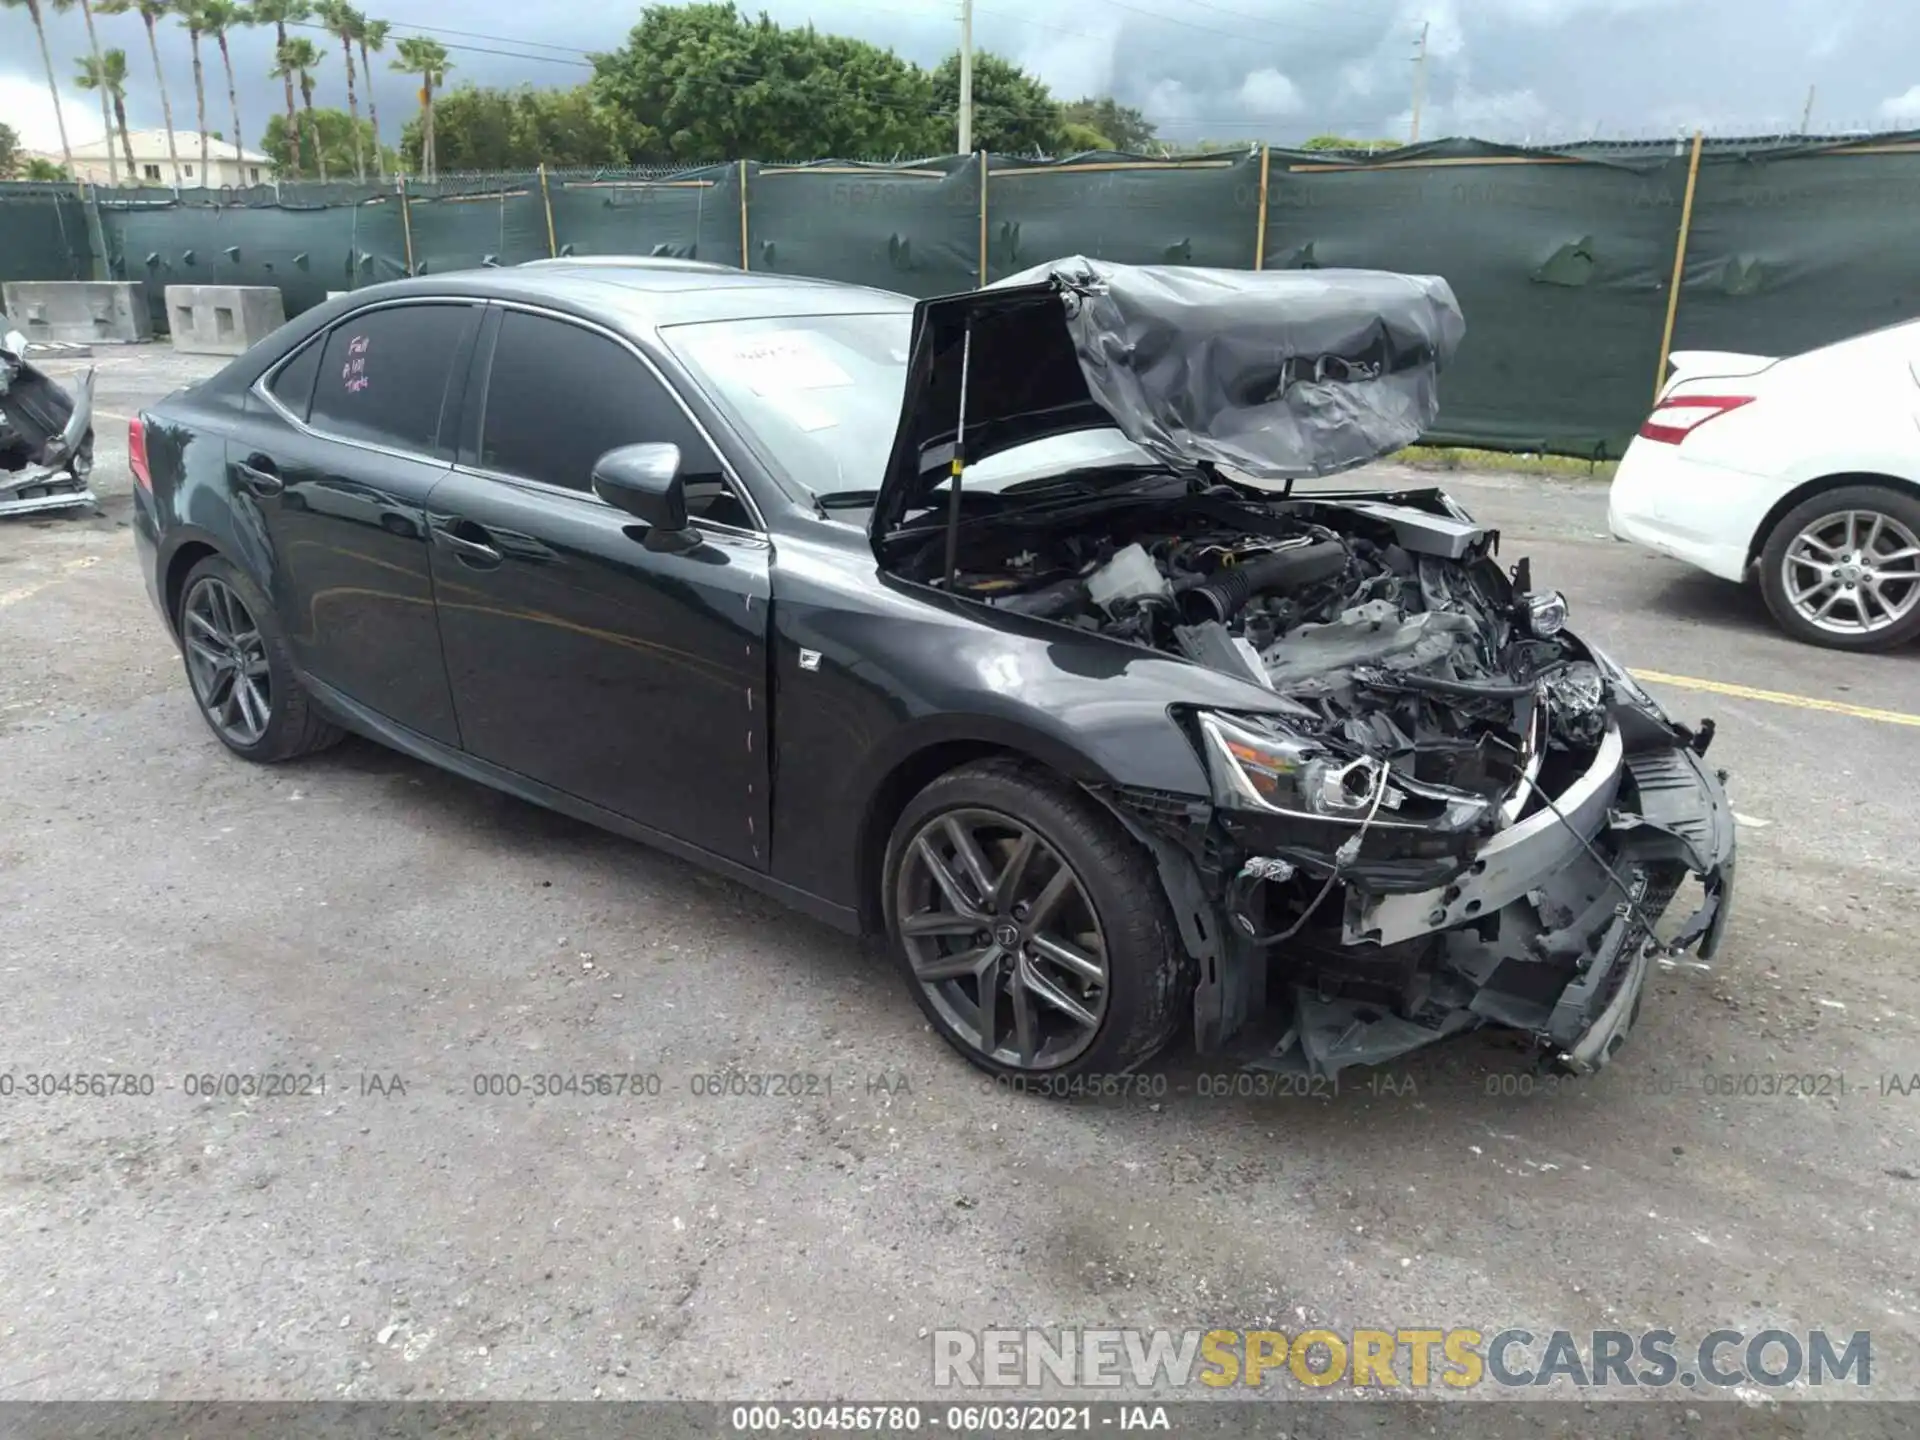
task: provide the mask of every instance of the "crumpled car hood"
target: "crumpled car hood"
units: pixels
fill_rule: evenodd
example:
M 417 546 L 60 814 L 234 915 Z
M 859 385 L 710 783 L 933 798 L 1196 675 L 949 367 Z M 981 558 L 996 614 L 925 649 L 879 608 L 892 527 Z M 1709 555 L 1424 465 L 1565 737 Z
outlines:
M 1238 271 L 1185 267 L 1133 267 L 1071 256 L 970 293 L 924 301 L 917 306 L 901 422 L 869 527 L 877 542 L 931 499 L 953 470 L 958 439 L 965 464 L 1051 435 L 1114 426 L 1156 459 L 1184 469 L 1206 462 L 1264 480 L 1336 474 L 1413 442 L 1438 413 L 1437 376 L 1458 347 L 1465 321 L 1445 279 L 1362 270 Z

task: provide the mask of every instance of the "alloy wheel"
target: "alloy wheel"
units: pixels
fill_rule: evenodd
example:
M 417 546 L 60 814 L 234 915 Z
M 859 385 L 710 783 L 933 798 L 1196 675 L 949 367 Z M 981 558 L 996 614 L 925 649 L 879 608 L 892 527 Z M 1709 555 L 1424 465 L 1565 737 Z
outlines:
M 207 718 L 231 744 L 248 749 L 262 740 L 272 715 L 272 688 L 264 640 L 245 603 L 228 584 L 209 575 L 193 586 L 184 605 L 182 629 L 190 680 L 196 698 Z
M 1920 537 L 1895 517 L 1872 510 L 1846 510 L 1818 518 L 1801 529 L 1788 544 L 1781 565 L 1782 588 L 1789 604 L 1805 622 L 1825 632 L 1847 635 L 1874 634 L 1900 622 L 1920 604 Z
M 1110 995 L 1107 941 L 1086 889 L 1062 855 L 1030 826 L 998 811 L 968 807 L 934 816 L 915 833 L 900 865 L 894 902 L 900 935 L 915 978 L 957 1037 L 983 1056 L 1021 1070 L 1048 1070 L 1070 1063 L 1097 1037 Z

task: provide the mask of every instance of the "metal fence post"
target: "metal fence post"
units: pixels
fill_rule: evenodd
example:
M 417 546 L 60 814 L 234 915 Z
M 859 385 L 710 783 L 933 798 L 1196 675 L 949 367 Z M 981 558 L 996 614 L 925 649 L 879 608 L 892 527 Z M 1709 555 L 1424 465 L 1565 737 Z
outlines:
M 1656 404 L 1665 387 L 1668 362 L 1682 283 L 1704 133 L 1696 129 L 1693 140 L 1673 265 L 1669 296 L 1661 342 L 1654 396 Z
M 978 220 L 979 284 L 984 288 L 988 283 L 989 267 L 988 210 L 987 190 L 989 167 L 988 151 L 981 149 L 976 155 L 979 172 L 979 215 Z
M 1268 218 L 1270 159 L 1270 147 L 1263 142 L 1261 149 L 1259 192 L 1259 208 L 1256 239 L 1256 252 L 1254 269 L 1263 270 Z
M 539 178 L 549 240 L 549 258 L 558 256 L 554 217 L 551 204 L 546 165 L 542 162 L 539 168 Z
M 408 277 L 413 276 L 415 272 L 414 249 L 410 221 L 410 212 L 404 174 L 396 177 L 396 185 L 403 223 L 403 232 L 405 248 L 406 270 Z
M 747 194 L 748 178 L 747 160 L 741 159 L 738 163 L 738 182 L 740 194 L 739 208 L 740 214 L 740 239 L 743 270 L 750 270 L 750 256 L 748 218 L 748 198 Z

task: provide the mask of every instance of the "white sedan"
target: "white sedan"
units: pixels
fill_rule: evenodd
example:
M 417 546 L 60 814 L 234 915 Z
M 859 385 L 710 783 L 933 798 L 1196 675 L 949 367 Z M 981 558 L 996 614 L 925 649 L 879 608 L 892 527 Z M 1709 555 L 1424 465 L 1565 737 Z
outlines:
M 1910 321 L 1785 359 L 1725 352 L 1676 352 L 1660 399 L 1620 463 L 1610 494 L 1610 529 L 1617 538 L 1647 546 L 1732 581 L 1757 580 L 1774 619 L 1795 638 L 1840 650 L 1884 650 L 1920 637 L 1920 321 Z

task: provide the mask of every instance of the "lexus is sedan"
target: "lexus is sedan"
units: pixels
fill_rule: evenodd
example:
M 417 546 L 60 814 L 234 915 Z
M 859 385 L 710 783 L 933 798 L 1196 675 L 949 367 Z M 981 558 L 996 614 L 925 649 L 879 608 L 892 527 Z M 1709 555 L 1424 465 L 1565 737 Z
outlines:
M 1655 409 L 1623 456 L 1610 492 L 1610 525 L 1615 536 L 1663 552 L 1729 581 L 1755 582 L 1777 624 L 1791 637 L 1830 649 L 1882 651 L 1920 640 L 1920 320 L 1912 320 L 1786 358 L 1717 351 L 1677 352 Z
M 1677 724 L 1610 657 L 1575 637 L 1562 596 L 1494 557 L 1499 538 L 1438 491 L 1295 490 L 1409 442 L 1429 421 L 1464 322 L 1443 280 L 1357 271 L 1260 273 L 1126 267 L 1073 258 L 973 293 L 920 302 L 869 288 L 687 265 L 561 263 L 405 280 L 332 299 L 132 424 L 139 562 L 211 734 L 245 761 L 288 762 L 352 733 L 676 854 L 887 946 L 932 1026 L 971 1062 L 1001 1076 L 1079 1085 L 1129 1071 L 1177 1036 L 1241 1064 L 1326 1076 L 1487 1024 L 1532 1036 L 1544 1063 L 1587 1072 L 1611 1059 L 1636 1019 L 1648 971 L 1666 953 L 1718 945 L 1731 906 L 1735 836 L 1721 777 L 1704 765 L 1712 726 Z

